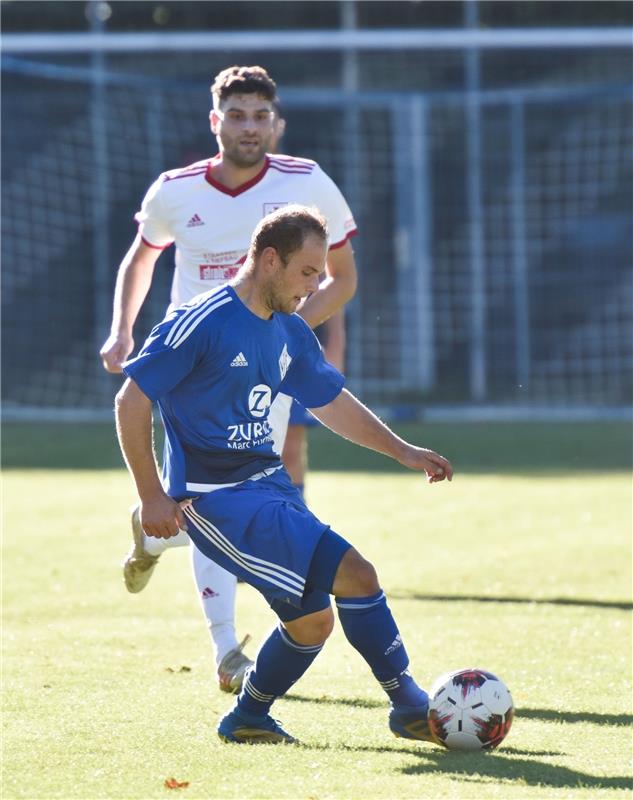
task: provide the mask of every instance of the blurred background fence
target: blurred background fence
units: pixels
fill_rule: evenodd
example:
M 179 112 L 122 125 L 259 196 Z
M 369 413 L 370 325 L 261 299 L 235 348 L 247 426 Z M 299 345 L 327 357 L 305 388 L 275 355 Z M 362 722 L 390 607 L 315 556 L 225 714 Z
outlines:
M 475 3 L 466 3 L 461 29 L 357 29 L 356 3 L 344 3 L 338 30 L 126 33 L 106 31 L 102 4 L 92 4 L 92 30 L 84 33 L 5 34 L 3 38 L 3 167 L 2 208 L 3 400 L 5 417 L 108 417 L 120 378 L 105 374 L 96 353 L 108 333 L 115 271 L 135 232 L 132 216 L 149 184 L 162 171 L 212 155 L 217 149 L 208 129 L 209 85 L 215 72 L 233 63 L 264 64 L 278 82 L 287 128 L 283 151 L 317 160 L 342 188 L 355 214 L 361 234 L 353 241 L 362 281 L 348 312 L 348 372 L 350 388 L 394 418 L 436 413 L 551 416 L 579 413 L 605 418 L 626 414 L 633 384 L 633 208 L 631 28 L 485 29 L 478 28 Z M 167 305 L 173 255 L 169 250 L 160 258 L 155 283 L 135 330 L 139 344 Z

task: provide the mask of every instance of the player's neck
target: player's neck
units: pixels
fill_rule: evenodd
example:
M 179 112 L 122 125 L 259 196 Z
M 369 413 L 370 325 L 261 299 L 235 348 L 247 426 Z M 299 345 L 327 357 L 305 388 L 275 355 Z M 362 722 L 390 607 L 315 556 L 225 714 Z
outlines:
M 252 166 L 246 167 L 240 167 L 233 162 L 220 156 L 217 161 L 211 163 L 210 169 L 210 173 L 213 179 L 224 186 L 228 189 L 235 189 L 246 183 L 257 176 L 264 167 L 266 161 L 265 157 Z
M 256 316 L 264 320 L 269 320 L 272 316 L 272 312 L 265 301 L 260 287 L 256 279 L 252 274 L 246 273 L 245 275 L 239 276 L 234 279 L 231 284 L 238 297 L 247 308 Z

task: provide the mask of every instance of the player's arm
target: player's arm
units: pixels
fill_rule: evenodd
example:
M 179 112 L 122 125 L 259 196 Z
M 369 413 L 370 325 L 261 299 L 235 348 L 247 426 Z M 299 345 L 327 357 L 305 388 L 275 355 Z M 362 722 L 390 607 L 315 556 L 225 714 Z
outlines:
M 307 298 L 298 312 L 310 326 L 314 328 L 332 316 L 336 311 L 344 306 L 355 294 L 357 285 L 357 271 L 352 246 L 348 239 L 343 246 L 330 250 L 327 257 L 326 276 L 320 285 L 318 291 Z
M 310 409 L 321 422 L 341 436 L 357 444 L 387 455 L 410 469 L 425 472 L 429 483 L 441 481 L 446 478 L 451 481 L 453 473 L 452 466 L 448 460 L 431 450 L 413 445 L 400 438 L 349 392 L 344 389 L 333 401 L 323 407 Z
M 323 347 L 323 352 L 326 359 L 329 363 L 336 367 L 340 372 L 344 372 L 346 338 L 345 329 L 345 314 L 343 309 L 339 309 L 326 322 L 325 337 Z
M 145 534 L 159 538 L 169 538 L 178 534 L 179 530 L 187 527 L 183 513 L 179 505 L 164 492 L 158 473 L 152 438 L 152 403 L 135 382 L 128 378 L 116 396 L 115 411 L 118 440 L 126 463 L 135 482 L 140 500 L 140 518 Z
M 122 364 L 132 352 L 134 345 L 132 332 L 137 316 L 150 288 L 156 261 L 162 251 L 146 244 L 138 233 L 121 263 L 118 271 L 114 295 L 113 314 L 110 335 L 101 348 L 100 353 L 104 367 L 109 372 L 120 373 Z

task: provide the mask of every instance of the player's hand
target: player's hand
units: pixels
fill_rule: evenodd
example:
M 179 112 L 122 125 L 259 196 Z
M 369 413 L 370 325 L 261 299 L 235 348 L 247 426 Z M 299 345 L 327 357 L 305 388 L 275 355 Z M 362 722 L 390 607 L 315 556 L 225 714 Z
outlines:
M 146 535 L 154 537 L 167 539 L 175 536 L 182 531 L 187 531 L 186 519 L 182 510 L 191 501 L 184 501 L 180 504 L 164 494 L 148 500 L 142 501 L 140 505 L 140 517 L 141 525 Z
M 411 469 L 425 472 L 428 482 L 433 483 L 445 480 L 451 481 L 453 476 L 453 467 L 447 459 L 433 451 L 428 449 L 409 445 L 400 462 Z
M 122 365 L 134 348 L 134 341 L 132 337 L 128 335 L 118 334 L 111 334 L 103 345 L 99 354 L 102 360 L 104 368 L 109 372 L 114 373 L 122 373 Z

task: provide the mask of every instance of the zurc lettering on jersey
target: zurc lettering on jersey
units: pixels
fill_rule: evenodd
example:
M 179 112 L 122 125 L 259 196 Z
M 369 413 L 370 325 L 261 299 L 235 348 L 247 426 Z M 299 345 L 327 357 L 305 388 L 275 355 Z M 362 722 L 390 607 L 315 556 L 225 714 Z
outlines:
M 240 450 L 253 448 L 272 440 L 272 429 L 267 419 L 262 422 L 250 422 L 232 425 L 227 426 L 228 436 L 227 446 L 232 449 L 238 449 Z

